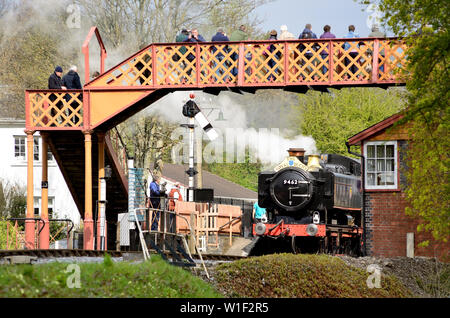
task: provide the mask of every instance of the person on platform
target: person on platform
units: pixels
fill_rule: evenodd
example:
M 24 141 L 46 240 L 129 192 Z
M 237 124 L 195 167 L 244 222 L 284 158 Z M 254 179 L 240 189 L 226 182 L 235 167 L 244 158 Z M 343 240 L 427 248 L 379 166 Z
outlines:
M 162 195 L 160 187 L 160 178 L 159 176 L 155 176 L 150 184 L 150 207 L 151 209 L 155 209 L 152 214 L 152 219 L 151 230 L 154 231 L 158 230 L 158 226 L 160 217 L 160 213 L 159 209 L 161 208 L 161 197 Z
M 255 202 L 253 208 L 253 218 L 256 224 L 257 223 L 263 222 L 267 221 L 267 213 L 265 208 L 261 208 L 258 204 L 258 202 Z
M 178 181 L 174 186 L 169 193 L 168 197 L 169 199 L 169 210 L 174 212 L 175 208 L 176 201 L 183 201 L 183 199 L 182 195 L 180 191 L 180 184 Z

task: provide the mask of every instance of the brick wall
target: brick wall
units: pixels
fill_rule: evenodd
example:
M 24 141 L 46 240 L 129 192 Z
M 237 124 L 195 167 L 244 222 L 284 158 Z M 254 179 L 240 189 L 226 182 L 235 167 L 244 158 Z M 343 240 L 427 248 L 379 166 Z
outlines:
M 416 230 L 419 221 L 404 214 L 407 204 L 404 192 L 366 192 L 365 202 L 366 234 L 366 246 L 368 255 L 388 257 L 406 256 L 406 233 L 410 232 L 414 232 L 415 249 L 415 256 L 419 256 L 438 257 L 442 259 L 448 258 L 449 244 L 432 242 L 427 248 L 418 247 L 418 243 L 427 239 L 431 239 L 431 235 L 422 233 L 418 234 Z

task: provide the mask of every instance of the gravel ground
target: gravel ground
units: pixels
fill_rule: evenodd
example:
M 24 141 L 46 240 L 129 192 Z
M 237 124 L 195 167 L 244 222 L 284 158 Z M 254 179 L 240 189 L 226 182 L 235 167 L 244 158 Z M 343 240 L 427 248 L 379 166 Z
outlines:
M 378 265 L 382 274 L 396 276 L 405 286 L 411 290 L 416 297 L 450 297 L 449 280 L 446 275 L 442 275 L 444 271 L 449 272 L 450 268 L 450 264 L 441 263 L 433 258 L 421 257 L 409 258 L 405 257 L 387 258 L 364 257 L 356 258 L 345 256 L 337 256 L 349 265 L 357 267 L 366 270 L 370 264 Z M 381 282 L 382 285 L 382 277 Z

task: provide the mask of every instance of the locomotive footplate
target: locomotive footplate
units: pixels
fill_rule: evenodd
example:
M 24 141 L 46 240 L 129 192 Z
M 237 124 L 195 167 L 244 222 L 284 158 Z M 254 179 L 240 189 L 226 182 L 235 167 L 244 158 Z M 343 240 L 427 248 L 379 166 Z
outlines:
M 329 231 L 331 236 L 337 236 L 340 232 L 343 238 L 344 237 L 351 237 L 357 235 L 362 235 L 363 231 L 363 229 L 359 227 L 353 226 L 348 226 L 342 225 L 344 226 L 334 225 L 328 225 L 327 227 L 327 231 Z
M 265 224 L 263 223 L 253 224 L 253 234 L 256 236 L 271 236 L 275 237 L 282 236 L 291 236 L 300 237 L 304 236 L 309 237 L 313 236 L 316 237 L 326 237 L 326 224 L 284 224 L 284 222 L 280 222 L 276 224 Z

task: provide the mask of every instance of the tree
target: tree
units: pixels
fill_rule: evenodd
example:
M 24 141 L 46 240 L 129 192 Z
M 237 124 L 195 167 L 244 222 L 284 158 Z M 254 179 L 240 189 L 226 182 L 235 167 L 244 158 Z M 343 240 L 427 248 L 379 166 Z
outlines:
M 64 22 L 65 10 L 62 2 L 57 6 L 53 7 L 52 13 L 41 11 L 42 1 L 31 2 L 23 0 L 13 4 L 7 1 L 9 13 L 0 15 L 0 29 L 7 30 L 0 39 L 1 43 L 0 48 L 0 73 L 1 101 L 0 116 L 14 118 L 24 118 L 24 90 L 29 89 L 46 89 L 49 75 L 53 72 L 56 65 L 68 66 L 74 59 L 77 53 L 63 54 L 64 38 L 68 31 Z M 54 32 L 57 25 L 59 32 Z M 22 23 L 17 21 L 28 21 Z
M 410 204 L 406 211 L 408 215 L 420 217 L 423 223 L 417 228 L 431 233 L 436 240 L 447 242 L 450 237 L 450 196 L 449 192 L 450 146 L 450 122 L 449 89 L 450 57 L 449 53 L 450 35 L 449 31 L 450 17 L 450 2 L 446 1 L 422 0 L 409 1 L 397 0 L 380 0 L 379 8 L 383 13 L 383 19 L 396 35 L 405 36 L 409 47 L 407 52 L 408 60 L 404 72 L 407 76 L 408 108 L 402 123 L 407 122 L 411 124 L 410 132 L 411 138 L 410 148 L 408 152 L 409 162 L 409 168 L 406 174 L 408 183 L 406 194 Z
M 136 167 L 148 169 L 153 162 L 154 171 L 151 173 L 160 175 L 163 167 L 163 162 L 169 160 L 171 148 L 179 141 L 170 139 L 170 131 L 174 130 L 178 125 L 166 122 L 158 115 L 134 117 L 117 126 L 118 131 L 127 147 L 128 154 L 134 158 Z
M 203 32 L 213 32 L 209 28 L 219 26 L 236 27 L 243 23 L 250 23 L 253 30 L 261 22 L 255 17 L 252 21 L 249 17 L 253 11 L 268 0 L 239 0 L 225 1 L 217 0 L 95 0 L 78 0 L 77 3 L 82 7 L 92 24 L 98 26 L 107 43 L 116 48 L 125 47 L 132 52 L 152 43 L 174 42 L 176 34 L 182 27 L 191 28 L 198 27 Z
M 25 217 L 26 203 L 26 188 L 16 183 L 13 183 L 0 179 L 0 218 L 19 217 Z
M 327 94 L 311 91 L 303 95 L 298 95 L 299 102 L 298 106 L 294 106 L 295 114 L 292 118 L 291 124 L 294 128 L 294 134 L 311 135 L 315 140 L 318 151 L 325 153 L 334 153 L 349 156 L 345 143 L 348 138 L 361 131 L 399 111 L 403 107 L 404 103 L 398 89 L 392 89 L 387 91 L 375 88 L 346 88 L 348 89 L 332 90 L 332 94 Z

